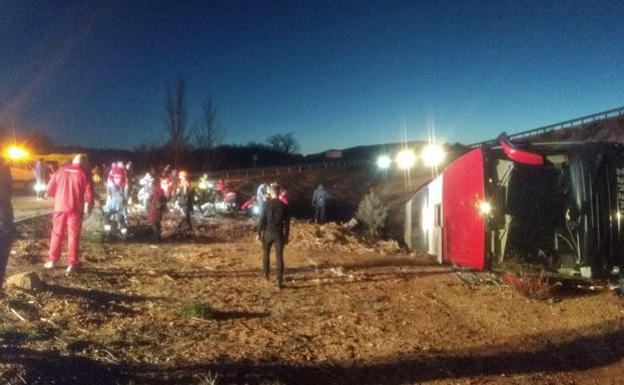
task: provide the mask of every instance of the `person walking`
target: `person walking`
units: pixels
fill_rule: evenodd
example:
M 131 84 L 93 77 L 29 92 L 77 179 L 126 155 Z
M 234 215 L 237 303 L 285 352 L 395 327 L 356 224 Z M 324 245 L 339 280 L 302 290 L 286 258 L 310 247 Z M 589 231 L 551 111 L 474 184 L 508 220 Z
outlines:
M 60 258 L 64 235 L 68 233 L 68 245 L 69 263 L 66 273 L 71 274 L 79 265 L 79 244 L 84 213 L 90 213 L 93 207 L 94 199 L 92 182 L 87 173 L 87 157 L 83 153 L 74 157 L 71 164 L 64 166 L 55 172 L 50 181 L 47 190 L 49 196 L 54 198 L 53 225 L 48 260 L 43 266 L 48 269 L 53 268 Z
M 269 278 L 269 267 L 270 263 L 269 258 L 272 246 L 275 246 L 276 266 L 276 284 L 280 290 L 283 286 L 283 273 L 284 269 L 283 254 L 284 245 L 288 244 L 290 228 L 290 219 L 287 206 L 282 203 L 279 199 L 279 186 L 272 186 L 268 188 L 269 198 L 266 202 L 259 220 L 257 239 L 262 241 L 263 257 L 263 277 L 268 280 Z
M 315 223 L 325 223 L 326 206 L 329 199 L 329 194 L 322 184 L 319 184 L 315 190 L 313 194 L 312 201 L 312 205 L 315 210 L 314 219 Z
M 15 231 L 13 213 L 13 209 L 11 201 L 12 187 L 12 181 L 10 169 L 2 157 L 0 159 L 0 297 L 3 297 L 3 285 L 5 277 L 6 269 Z
M 158 179 L 152 179 L 151 193 L 149 196 L 147 204 L 148 218 L 148 222 L 151 224 L 153 233 L 153 242 L 158 244 L 161 240 L 161 222 L 164 210 L 166 209 L 167 201 L 164 192 L 160 186 Z

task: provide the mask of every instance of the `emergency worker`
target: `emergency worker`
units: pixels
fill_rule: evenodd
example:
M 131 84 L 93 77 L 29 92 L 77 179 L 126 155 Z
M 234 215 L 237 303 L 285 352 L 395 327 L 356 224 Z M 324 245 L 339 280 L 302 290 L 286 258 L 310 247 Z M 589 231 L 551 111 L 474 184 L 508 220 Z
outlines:
M 93 183 L 95 184 L 99 184 L 102 180 L 102 175 L 103 171 L 101 166 L 98 163 L 97 165 L 93 167 L 91 171 Z
M 11 201 L 12 185 L 12 181 L 10 169 L 8 165 L 3 158 L 0 158 L 0 297 L 4 296 L 2 288 L 5 277 L 6 269 L 15 231 L 13 213 L 13 209 Z
M 278 186 L 272 186 L 268 189 L 269 197 L 261 214 L 258 229 L 257 239 L 262 241 L 263 259 L 263 277 L 269 280 L 270 252 L 273 245 L 275 247 L 276 265 L 276 286 L 281 289 L 283 285 L 283 273 L 284 269 L 283 254 L 283 250 L 289 239 L 290 225 L 290 219 L 287 206 L 282 203 L 278 198 L 279 190 Z
M 200 205 L 201 205 L 207 202 L 211 202 L 214 203 L 214 185 L 209 181 L 207 172 L 200 177 L 197 187 L 198 188 L 197 195 L 198 200 Z
M 49 269 L 53 268 L 60 258 L 64 235 L 68 233 L 68 244 L 69 264 L 67 268 L 67 274 L 72 273 L 79 264 L 79 244 L 84 213 L 90 213 L 93 207 L 94 201 L 92 182 L 87 172 L 87 157 L 83 153 L 74 157 L 71 164 L 62 167 L 54 173 L 47 187 L 48 195 L 54 198 L 53 225 L 48 260 L 43 266 Z

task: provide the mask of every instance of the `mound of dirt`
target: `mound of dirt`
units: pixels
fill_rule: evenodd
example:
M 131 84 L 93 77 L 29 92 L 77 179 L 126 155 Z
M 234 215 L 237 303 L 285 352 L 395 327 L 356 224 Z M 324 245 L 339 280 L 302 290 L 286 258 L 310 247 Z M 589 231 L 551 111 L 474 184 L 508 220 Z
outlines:
M 393 240 L 380 240 L 373 242 L 361 237 L 356 233 L 341 226 L 336 223 L 332 222 L 321 225 L 298 221 L 292 225 L 291 235 L 291 239 L 301 247 L 315 250 L 324 251 L 337 248 L 343 251 L 376 251 L 382 254 L 389 254 L 399 252 L 400 248 L 397 242 Z

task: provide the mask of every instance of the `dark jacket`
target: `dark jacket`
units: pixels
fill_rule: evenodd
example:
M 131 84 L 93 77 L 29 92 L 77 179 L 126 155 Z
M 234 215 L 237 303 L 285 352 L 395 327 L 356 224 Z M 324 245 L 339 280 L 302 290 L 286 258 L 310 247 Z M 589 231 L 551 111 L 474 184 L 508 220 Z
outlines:
M 14 220 L 12 202 L 11 204 L 12 182 L 10 169 L 0 158 L 0 233 L 5 236 L 12 236 L 14 232 Z
M 290 229 L 290 218 L 287 206 L 282 203 L 279 199 L 270 199 L 266 202 L 259 221 L 258 236 L 263 237 L 265 233 L 282 235 L 284 241 L 288 241 Z
M 185 211 L 192 212 L 193 210 L 194 190 L 190 186 L 185 188 L 183 187 L 178 187 L 175 197 L 179 207 Z

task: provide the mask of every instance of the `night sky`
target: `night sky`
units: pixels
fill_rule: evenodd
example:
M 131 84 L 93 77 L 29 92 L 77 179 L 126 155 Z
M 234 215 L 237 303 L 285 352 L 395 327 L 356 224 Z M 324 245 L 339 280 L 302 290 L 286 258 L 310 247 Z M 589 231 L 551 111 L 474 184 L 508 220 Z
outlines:
M 17 1 L 0 1 L 0 123 L 17 129 L 46 131 L 58 144 L 127 148 L 164 141 L 164 84 L 182 78 L 187 82 L 189 116 L 198 116 L 201 102 L 212 96 L 228 143 L 260 142 L 273 133 L 294 132 L 305 154 L 327 149 L 401 140 L 404 131 L 409 139 L 426 139 L 428 126 L 434 127 L 438 140 L 469 143 L 494 137 L 501 131 L 514 132 L 624 105 L 624 1 L 360 1 L 290 1 L 278 2 L 198 1 Z

